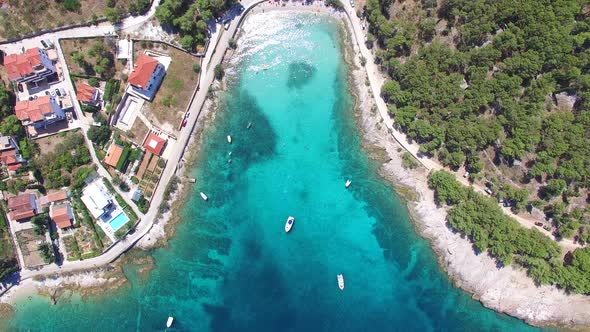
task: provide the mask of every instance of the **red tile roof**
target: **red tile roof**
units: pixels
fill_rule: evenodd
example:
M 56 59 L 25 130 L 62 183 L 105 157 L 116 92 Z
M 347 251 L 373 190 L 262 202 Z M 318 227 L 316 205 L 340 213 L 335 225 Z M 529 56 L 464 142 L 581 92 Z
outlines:
M 56 202 L 64 200 L 66 200 L 68 197 L 67 191 L 63 190 L 55 192 L 54 192 L 41 197 L 39 200 L 39 203 L 44 206 L 48 205 L 49 203 Z
M 129 83 L 140 88 L 146 88 L 147 85 L 154 71 L 159 63 L 156 59 L 151 57 L 144 54 L 141 54 L 134 65 L 134 69 L 131 73 L 128 78 L 128 83 Z
M 80 83 L 76 85 L 76 95 L 77 99 L 81 102 L 87 103 L 95 101 L 95 98 L 97 89 L 85 83 Z
M 27 210 L 19 211 L 15 210 L 8 213 L 9 218 L 16 221 L 33 217 L 35 214 L 36 213 L 32 210 Z
M 0 160 L 1 160 L 3 164 L 8 165 L 16 163 L 18 163 L 18 161 L 16 157 L 16 150 L 12 149 L 11 150 L 7 150 L 0 152 Z
M 9 171 L 15 171 L 19 169 L 19 168 L 23 165 L 19 163 L 18 164 L 8 165 L 7 168 Z
M 113 166 L 111 167 L 116 167 L 119 160 L 122 154 L 123 150 L 123 148 L 115 144 L 111 144 L 108 150 L 104 159 L 104 162 L 108 165 Z
M 150 132 L 147 137 L 143 145 L 143 146 L 146 150 L 151 152 L 156 155 L 160 155 L 166 143 L 166 140 L 158 136 L 152 132 Z
M 22 54 L 13 54 L 7 55 L 4 59 L 4 63 L 10 80 L 14 80 L 32 73 L 36 70 L 33 68 L 42 64 L 41 58 L 39 54 L 39 48 L 31 48 L 33 49 L 28 49 Z
M 72 223 L 70 217 L 69 211 L 69 206 L 70 205 L 66 204 L 58 208 L 53 209 L 51 212 L 51 217 L 58 227 L 62 229 L 67 228 L 72 226 Z
M 34 207 L 31 203 L 31 200 L 34 200 L 35 198 L 34 194 L 30 193 L 22 194 L 18 196 L 9 198 L 7 206 L 9 210 L 9 217 L 14 220 L 18 220 L 22 219 L 29 218 L 35 215 Z
M 31 122 L 35 122 L 40 121 L 44 119 L 43 115 L 51 114 L 53 113 L 53 109 L 51 105 L 51 96 L 42 96 L 37 99 L 32 101 L 17 101 L 15 107 L 15 113 L 17 118 L 22 121 L 25 120 L 30 120 Z

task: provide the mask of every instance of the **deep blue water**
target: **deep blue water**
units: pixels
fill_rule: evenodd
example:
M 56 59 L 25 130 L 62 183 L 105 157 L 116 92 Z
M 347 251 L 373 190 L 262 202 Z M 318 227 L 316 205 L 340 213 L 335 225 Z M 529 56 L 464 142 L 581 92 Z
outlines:
M 521 331 L 533 329 L 520 321 L 487 309 L 453 286 L 440 268 L 428 243 L 417 235 L 404 206 L 392 188 L 377 175 L 377 168 L 362 151 L 353 116 L 353 104 L 347 81 L 347 67 L 342 58 L 338 23 L 333 19 L 312 14 L 275 12 L 252 16 L 246 21 L 237 54 L 228 70 L 230 85 L 222 100 L 213 126 L 206 131 L 202 154 L 193 171 L 197 181 L 182 213 L 183 219 L 168 247 L 152 251 L 157 265 L 146 280 L 138 278 L 136 265 L 125 266 L 131 285 L 108 295 L 82 299 L 75 297 L 50 307 L 48 299 L 38 297 L 20 302 L 10 326 L 14 328 L 50 331 L 142 331 L 163 330 L 167 316 L 172 315 L 177 319 L 172 330 L 187 331 Z M 284 234 L 284 222 L 290 214 L 297 218 L 290 234 Z M 336 276 L 344 273 L 346 289 L 338 290 Z M 201 201 L 200 190 L 209 196 L 209 202 Z M 348 190 L 343 186 L 347 178 L 354 182 Z M 233 144 L 226 143 L 226 135 L 233 135 Z

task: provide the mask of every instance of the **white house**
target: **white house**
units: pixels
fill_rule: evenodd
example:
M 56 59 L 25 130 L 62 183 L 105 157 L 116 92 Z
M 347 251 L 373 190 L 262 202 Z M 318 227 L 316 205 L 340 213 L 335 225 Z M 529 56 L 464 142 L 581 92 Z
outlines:
M 86 186 L 82 193 L 81 199 L 91 214 L 95 219 L 99 219 L 103 214 L 108 213 L 111 209 L 113 203 L 112 196 L 108 190 L 101 181 L 101 179 L 99 178 Z
M 134 68 L 128 77 L 128 81 L 133 91 L 146 100 L 151 101 L 154 97 L 166 73 L 165 67 L 156 59 L 145 54 L 141 54 L 134 65 Z

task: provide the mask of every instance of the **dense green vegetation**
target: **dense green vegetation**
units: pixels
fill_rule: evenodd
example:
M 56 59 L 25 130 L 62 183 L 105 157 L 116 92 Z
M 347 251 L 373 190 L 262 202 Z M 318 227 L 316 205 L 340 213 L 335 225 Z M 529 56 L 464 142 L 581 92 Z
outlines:
M 38 156 L 29 162 L 31 169 L 36 170 L 40 172 L 43 186 L 49 189 L 53 188 L 57 189 L 71 184 L 73 175 L 75 174 L 75 180 L 82 176 L 79 172 L 74 172 L 75 169 L 87 164 L 91 162 L 91 156 L 85 144 L 83 136 L 79 133 L 68 133 L 65 140 L 54 147 L 52 151 Z
M 0 209 L 0 280 L 5 277 L 18 270 L 18 265 L 13 244 L 8 227 L 8 224 L 4 214 L 3 210 Z
M 369 46 L 378 45 L 376 60 L 392 79 L 383 85 L 381 92 L 398 127 L 421 145 L 420 151 L 439 160 L 443 164 L 453 169 L 465 166 L 474 180 L 483 177 L 476 174 L 487 170 L 486 181 L 496 176 L 494 192 L 502 191 L 498 199 L 508 199 L 508 204 L 516 211 L 523 211 L 529 200 L 542 199 L 545 209 L 552 209 L 555 204 L 565 203 L 564 218 L 554 223 L 559 232 L 574 228 L 567 223 L 576 206 L 585 208 L 590 175 L 590 18 L 582 7 L 584 2 L 575 0 L 552 1 L 548 0 L 457 0 L 400 2 L 389 0 L 369 0 L 363 13 L 370 23 Z M 493 166 L 485 169 L 484 158 L 507 171 L 502 172 Z M 584 212 L 577 222 L 587 225 L 589 216 Z M 405 11 L 391 10 L 391 5 L 411 8 Z M 513 184 L 510 189 L 505 185 L 509 177 Z M 573 206 L 569 203 L 576 197 L 580 197 Z
M 71 51 L 72 60 L 80 67 L 84 70 L 84 74 L 91 76 L 97 75 L 104 79 L 109 79 L 113 77 L 116 69 L 114 65 L 114 54 L 112 50 L 108 48 L 104 42 L 100 41 L 101 42 L 95 42 L 90 48 L 86 54 L 82 52 L 76 51 Z M 116 46 L 108 44 L 114 48 Z M 91 61 L 87 61 L 87 56 Z
M 91 126 L 87 132 L 87 135 L 89 139 L 90 140 L 94 143 L 100 146 L 102 146 L 108 142 L 110 138 L 112 131 L 108 126 Z
M 448 215 L 448 224 L 454 229 L 467 236 L 473 243 L 476 249 L 481 252 L 487 251 L 503 265 L 517 263 L 526 268 L 530 276 L 537 282 L 541 284 L 553 284 L 572 292 L 585 294 L 590 292 L 590 280 L 587 276 L 590 272 L 590 248 L 577 249 L 564 263 L 558 244 L 535 229 L 526 229 L 519 225 L 516 221 L 504 214 L 495 201 L 461 185 L 450 173 L 443 171 L 436 171 L 429 176 L 429 186 L 435 190 L 435 196 L 438 202 L 452 206 Z
M 181 37 L 180 43 L 185 49 L 194 50 L 197 45 L 205 45 L 208 35 L 207 22 L 220 16 L 237 1 L 233 0 L 163 0 L 157 8 L 155 15 L 163 25 L 171 28 L 175 31 L 180 33 Z

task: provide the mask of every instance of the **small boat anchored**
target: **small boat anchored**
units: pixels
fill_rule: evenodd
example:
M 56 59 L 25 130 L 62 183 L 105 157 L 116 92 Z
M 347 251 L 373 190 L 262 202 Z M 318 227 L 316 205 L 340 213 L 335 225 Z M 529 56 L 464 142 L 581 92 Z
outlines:
M 338 283 L 338 287 L 339 285 L 340 290 L 344 290 L 344 279 L 342 274 L 338 274 L 337 277 Z
M 229 135 L 227 135 L 227 141 L 230 145 L 232 142 L 232 137 Z
M 291 229 L 294 223 L 295 219 L 294 217 L 290 216 L 289 216 L 285 225 L 285 231 L 286 233 L 290 232 Z
M 206 195 L 202 192 L 200 192 L 200 194 L 201 198 L 205 201 L 209 200 L 208 199 L 207 195 Z
M 247 127 L 245 128 L 250 129 L 252 125 L 252 123 L 251 122 L 248 122 Z
M 170 316 L 171 317 L 168 317 L 166 325 L 167 328 L 170 328 L 172 326 L 174 318 Z
M 349 188 L 349 187 L 351 184 L 351 180 L 347 180 L 345 184 L 345 188 Z

